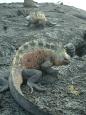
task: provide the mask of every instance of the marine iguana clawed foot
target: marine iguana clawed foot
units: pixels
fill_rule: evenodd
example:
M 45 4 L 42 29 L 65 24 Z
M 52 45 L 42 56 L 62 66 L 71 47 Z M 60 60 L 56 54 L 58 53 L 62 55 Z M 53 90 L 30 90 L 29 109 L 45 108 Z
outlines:
M 38 86 L 37 84 L 27 81 L 27 84 L 31 90 L 31 93 L 33 93 L 33 88 L 41 92 L 47 91 L 45 90 L 47 89 L 42 86 Z
M 0 93 L 8 89 L 8 80 L 4 79 L 5 78 L 0 78 Z

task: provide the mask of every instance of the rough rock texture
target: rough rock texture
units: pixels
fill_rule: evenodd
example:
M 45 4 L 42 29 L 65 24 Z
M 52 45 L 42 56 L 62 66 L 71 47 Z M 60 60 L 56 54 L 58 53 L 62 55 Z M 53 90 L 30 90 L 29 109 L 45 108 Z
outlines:
M 54 95 L 56 99 L 53 99 L 51 94 L 51 98 L 48 98 L 49 94 L 49 92 L 45 97 L 41 94 L 39 94 L 40 96 L 36 101 L 38 105 L 42 107 L 44 105 L 40 105 L 44 103 L 45 103 L 46 106 L 50 108 L 53 115 L 64 115 L 86 115 L 86 12 L 82 10 L 67 6 L 62 5 L 46 4 L 40 4 L 39 9 L 45 12 L 45 13 L 47 17 L 51 22 L 56 23 L 56 26 L 52 27 L 47 27 L 43 29 L 35 28 L 31 28 L 27 27 L 28 22 L 27 22 L 25 18 L 29 13 L 31 11 L 37 10 L 37 8 L 24 9 L 23 4 L 0 4 L 0 77 L 4 77 L 8 79 L 11 64 L 13 56 L 20 45 L 24 44 L 23 43 L 32 39 L 44 38 L 45 39 L 49 42 L 49 41 L 56 42 L 62 42 L 64 46 L 65 45 L 69 44 L 67 43 L 71 43 L 74 45 L 76 53 L 77 56 L 71 58 L 71 61 L 69 65 L 65 66 L 61 66 L 57 68 L 58 70 L 58 81 L 53 83 L 55 83 L 54 88 L 51 93 L 56 95 Z M 2 93 L 0 93 L 0 115 L 31 115 L 31 114 L 27 112 L 20 107 L 18 105 L 12 97 L 9 90 Z M 77 88 L 74 89 L 68 87 L 72 85 Z M 53 101 L 54 102 L 55 101 L 57 105 L 57 106 L 54 107 Z M 50 79 L 49 82 L 51 84 L 52 79 Z M 43 97 L 39 102 L 41 96 Z M 35 93 L 36 96 L 38 96 L 38 92 L 37 94 Z

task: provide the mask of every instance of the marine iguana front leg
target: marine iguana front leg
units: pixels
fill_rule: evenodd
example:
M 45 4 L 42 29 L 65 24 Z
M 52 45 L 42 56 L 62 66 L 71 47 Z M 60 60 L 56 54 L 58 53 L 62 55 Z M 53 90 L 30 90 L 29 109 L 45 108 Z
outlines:
M 42 87 L 40 87 L 36 84 L 40 79 L 41 81 L 42 76 L 42 72 L 40 70 L 32 69 L 25 69 L 22 71 L 22 75 L 25 80 L 26 77 L 27 81 L 27 84 L 31 90 L 31 93 L 33 93 L 33 88 L 34 88 L 39 91 L 45 91 L 46 89 Z
M 42 73 L 41 70 L 31 69 L 25 69 L 22 71 L 22 75 L 25 80 L 26 77 L 27 81 L 27 84 L 31 90 L 31 93 L 33 93 L 33 88 L 34 88 L 39 91 L 43 91 L 47 90 L 43 87 L 39 87 L 36 83 L 40 81 L 42 77 Z M 48 61 L 46 61 L 41 65 L 41 69 L 46 72 L 50 74 L 55 75 L 57 74 L 56 71 L 55 71 L 50 67 L 53 65 L 49 59 Z
M 50 60 L 46 61 L 41 65 L 41 70 L 47 73 L 48 74 L 55 76 L 57 76 L 58 72 L 57 70 L 52 68 L 53 64 L 53 62 L 52 64 Z

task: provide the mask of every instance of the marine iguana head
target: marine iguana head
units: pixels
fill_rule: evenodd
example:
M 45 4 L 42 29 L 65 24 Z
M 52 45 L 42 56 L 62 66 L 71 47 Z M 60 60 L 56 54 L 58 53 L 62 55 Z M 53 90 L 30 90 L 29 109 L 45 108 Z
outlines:
M 54 60 L 55 65 L 58 65 L 56 66 L 60 65 L 64 65 L 69 64 L 70 60 L 70 57 L 67 53 L 65 49 L 61 49 L 58 51 L 56 51 L 56 54 Z

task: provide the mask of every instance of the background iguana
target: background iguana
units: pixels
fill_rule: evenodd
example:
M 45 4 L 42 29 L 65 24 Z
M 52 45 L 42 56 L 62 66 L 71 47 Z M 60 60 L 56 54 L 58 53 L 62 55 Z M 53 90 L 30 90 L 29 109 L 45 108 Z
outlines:
M 33 41 L 27 42 L 19 48 L 19 50 L 17 51 L 15 56 L 13 60 L 11 72 L 11 76 L 9 78 L 9 85 L 11 93 L 14 98 L 19 104 L 20 105 L 26 110 L 29 112 L 30 112 L 36 115 L 47 115 L 49 114 L 39 109 L 39 107 L 35 105 L 26 98 L 24 94 L 23 94 L 21 90 L 21 86 L 23 82 L 22 71 L 30 68 L 33 69 L 31 68 L 37 69 L 41 69 L 41 64 L 43 69 L 46 68 L 56 65 L 56 66 L 68 64 L 69 62 L 70 57 L 66 52 L 64 49 L 60 48 L 59 48 L 57 44 L 48 43 L 42 40 L 36 40 L 38 41 L 33 40 L 35 41 L 31 40 Z M 32 88 L 35 86 L 31 86 L 33 84 L 30 84 L 29 87 Z M 31 66 L 28 62 L 28 60 L 31 61 Z M 31 82 L 35 85 L 35 84 L 32 79 L 32 81 L 29 82 Z M 27 74 L 25 71 L 24 75 Z M 42 52 L 39 52 L 40 51 Z M 33 80 L 33 77 L 32 78 Z
M 41 11 L 31 11 L 30 13 L 26 18 L 26 19 L 28 22 L 28 26 L 42 27 L 48 26 L 51 27 L 55 25 L 55 24 L 50 22 L 45 15 L 45 13 Z

